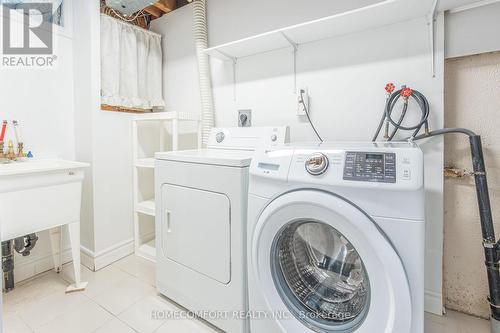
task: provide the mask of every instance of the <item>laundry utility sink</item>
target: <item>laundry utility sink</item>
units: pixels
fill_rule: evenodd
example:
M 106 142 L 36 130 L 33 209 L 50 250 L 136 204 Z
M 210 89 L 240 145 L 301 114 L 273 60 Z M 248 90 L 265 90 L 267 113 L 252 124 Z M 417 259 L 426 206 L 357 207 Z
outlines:
M 89 165 L 83 163 L 53 159 L 29 160 L 25 162 L 14 162 L 6 164 L 0 164 L 0 209 L 1 235 L 2 240 L 8 240 L 28 234 L 41 231 L 55 226 L 72 222 L 78 222 L 80 218 L 81 192 L 81 184 L 84 176 L 83 169 Z
M 4 178 L 4 176 L 12 176 L 28 174 L 53 173 L 54 171 L 67 170 L 80 170 L 89 166 L 88 164 L 79 162 L 69 161 L 58 159 L 27 159 L 26 161 L 20 162 L 13 162 L 0 164 L 0 177 Z M 0 188 L 1 191 L 4 188 Z
M 71 242 L 73 258 L 75 265 L 75 279 L 76 283 L 70 291 L 81 289 L 80 276 L 80 217 L 82 182 L 84 178 L 84 170 L 89 164 L 58 159 L 28 159 L 23 161 L 0 164 L 0 212 L 1 240 L 5 241 L 46 230 L 50 231 L 55 267 L 58 272 L 61 268 L 61 226 L 67 226 Z

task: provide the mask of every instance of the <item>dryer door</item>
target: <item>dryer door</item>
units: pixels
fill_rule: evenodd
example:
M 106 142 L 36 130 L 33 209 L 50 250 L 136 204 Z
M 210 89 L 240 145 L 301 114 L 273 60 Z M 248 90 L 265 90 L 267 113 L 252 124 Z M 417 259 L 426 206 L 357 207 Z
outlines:
M 231 221 L 230 217 L 231 211 L 230 199 L 224 194 L 174 185 L 164 184 L 162 187 L 163 217 L 161 225 L 161 247 L 163 256 L 198 273 L 202 274 L 223 284 L 228 284 L 231 280 Z
M 371 218 L 350 202 L 333 194 L 315 190 L 302 190 L 288 193 L 271 202 L 261 214 L 255 231 L 252 245 L 251 266 L 270 311 L 272 311 L 284 332 L 352 332 L 361 333 L 386 332 L 409 333 L 411 325 L 411 300 L 408 280 L 401 260 L 389 241 Z

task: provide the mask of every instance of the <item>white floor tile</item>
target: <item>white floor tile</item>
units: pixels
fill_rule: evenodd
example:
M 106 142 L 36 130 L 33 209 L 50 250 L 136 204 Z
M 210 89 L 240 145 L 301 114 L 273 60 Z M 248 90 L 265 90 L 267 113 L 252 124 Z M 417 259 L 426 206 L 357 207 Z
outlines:
M 186 319 L 184 320 L 180 320 L 168 319 L 157 331 L 156 329 L 155 333 L 213 333 L 218 332 L 210 327 L 198 320 L 190 320 Z
M 65 333 L 69 332 L 74 333 L 90 333 L 101 327 L 106 323 L 112 320 L 113 316 L 91 300 L 89 300 L 70 311 L 60 316 L 55 318 L 46 324 L 40 327 L 35 329 L 35 333 Z
M 153 286 L 157 285 L 156 284 L 156 272 L 155 263 L 134 255 L 131 255 L 120 260 L 112 265 L 132 275 Z
M 153 312 L 159 312 L 163 313 L 177 310 L 176 308 L 158 296 L 154 295 L 149 295 L 118 316 L 118 318 L 137 331 L 141 333 L 152 333 L 163 324 L 162 316 L 156 318 L 153 316 Z
M 14 314 L 12 315 L 8 315 L 3 318 L 4 331 L 2 332 L 7 333 L 32 333 L 33 331 L 24 323 L 20 317 Z
M 103 326 L 93 332 L 96 333 L 134 333 L 137 331 L 135 331 L 124 323 L 120 321 L 121 320 L 115 318 L 111 321 L 107 323 Z
M 87 296 L 93 298 L 111 288 L 117 284 L 130 277 L 131 275 L 111 265 L 106 267 L 96 272 L 93 272 L 83 265 L 81 267 L 81 280 L 89 283 L 86 289 L 83 293 Z M 60 273 L 62 278 L 69 283 L 73 283 L 74 281 L 73 264 L 68 264 L 63 267 L 63 271 Z
M 4 295 L 4 333 L 62 332 L 81 333 L 152 333 L 212 333 L 220 331 L 200 320 L 176 319 L 157 320 L 151 318 L 153 310 L 174 310 L 178 307 L 157 294 L 154 288 L 154 264 L 135 256 L 130 256 L 98 272 L 94 272 L 82 267 L 82 277 L 89 282 L 89 287 L 85 292 L 66 294 L 64 292 L 69 282 L 73 281 L 72 266 L 65 266 L 61 275 L 50 272 L 38 276 L 25 282 L 18 283 L 15 290 L 11 293 Z M 425 333 L 490 333 L 489 322 L 449 310 L 443 317 L 426 314 Z
M 117 315 L 129 308 L 138 301 L 154 291 L 152 286 L 145 283 L 134 277 L 131 276 L 109 288 L 101 294 L 98 295 L 92 299 L 116 316 Z
M 64 314 L 68 313 L 77 308 L 89 299 L 79 293 L 74 293 L 66 294 L 62 291 L 53 294 L 31 303 L 26 304 L 23 308 L 24 309 L 18 313 L 21 318 L 30 328 L 34 329 L 48 323 L 55 318 Z
M 425 318 L 425 333 L 490 333 L 489 321 L 470 316 L 452 311 L 447 311 L 446 315 L 442 316 L 437 316 L 426 313 Z
M 28 280 L 18 283 L 13 291 L 3 295 L 4 313 L 16 313 L 19 309 L 23 308 L 25 303 L 29 302 L 32 303 L 57 292 L 64 292 L 68 284 L 62 279 L 53 270 L 36 276 Z

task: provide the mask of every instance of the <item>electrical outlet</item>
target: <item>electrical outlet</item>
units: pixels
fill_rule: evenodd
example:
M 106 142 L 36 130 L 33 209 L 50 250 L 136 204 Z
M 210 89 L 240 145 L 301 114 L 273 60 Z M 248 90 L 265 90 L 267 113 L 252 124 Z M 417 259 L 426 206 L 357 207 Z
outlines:
M 305 116 L 306 114 L 306 109 L 308 113 L 309 111 L 309 95 L 307 89 L 303 88 L 301 88 L 297 94 L 297 115 L 300 116 Z
M 252 125 L 252 110 L 248 109 L 244 109 L 246 110 L 238 110 L 238 126 L 241 127 L 251 127 Z

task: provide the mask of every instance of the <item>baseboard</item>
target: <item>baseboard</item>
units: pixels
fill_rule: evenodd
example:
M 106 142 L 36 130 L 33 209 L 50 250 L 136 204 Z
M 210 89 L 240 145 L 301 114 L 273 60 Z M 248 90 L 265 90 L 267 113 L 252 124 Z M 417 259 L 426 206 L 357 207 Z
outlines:
M 81 246 L 81 263 L 86 267 L 93 271 L 96 271 L 105 267 L 122 258 L 134 253 L 134 239 L 129 239 L 129 240 L 122 242 L 97 253 L 92 252 L 83 246 Z M 54 269 L 54 263 L 52 254 L 50 253 L 40 256 L 34 256 L 33 259 L 26 257 L 21 260 L 15 260 L 15 266 L 14 271 L 15 283 L 26 280 L 40 274 Z M 62 263 L 64 264 L 72 262 L 72 257 L 71 248 L 67 248 L 62 251 Z
M 94 253 L 82 245 L 81 246 L 81 264 L 86 267 L 92 271 L 96 271 L 95 267 L 94 254 Z
M 54 263 L 52 253 L 32 260 L 27 260 L 23 262 L 15 261 L 14 271 L 14 275 L 15 283 L 31 278 L 37 275 L 55 268 L 54 267 Z M 72 258 L 71 249 L 65 249 L 62 253 L 62 260 L 63 264 L 71 262 Z
M 96 253 L 82 246 L 81 245 L 81 250 L 82 254 L 81 259 L 82 264 L 93 271 L 99 270 L 111 264 L 116 261 L 134 253 L 134 239 L 129 239 L 103 250 Z
M 425 292 L 425 311 L 439 316 L 443 315 L 443 305 L 442 294 L 427 290 Z

